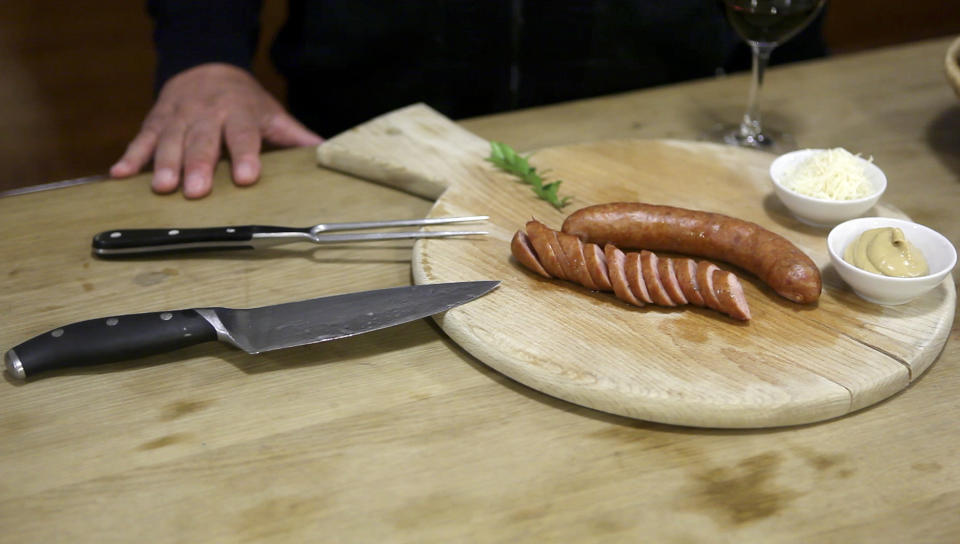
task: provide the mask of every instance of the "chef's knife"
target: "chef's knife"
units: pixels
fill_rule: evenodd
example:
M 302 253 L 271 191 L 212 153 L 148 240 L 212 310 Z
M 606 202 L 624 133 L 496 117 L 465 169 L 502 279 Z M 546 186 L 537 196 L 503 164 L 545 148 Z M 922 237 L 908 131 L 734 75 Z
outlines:
M 338 295 L 249 309 L 201 308 L 115 316 L 73 323 L 37 336 L 6 352 L 5 363 L 8 373 L 20 379 L 48 370 L 126 360 L 169 351 L 195 344 L 216 340 L 230 344 L 251 354 L 343 338 L 404 323 L 439 313 L 475 299 L 496 287 L 500 281 L 472 281 L 408 286 Z

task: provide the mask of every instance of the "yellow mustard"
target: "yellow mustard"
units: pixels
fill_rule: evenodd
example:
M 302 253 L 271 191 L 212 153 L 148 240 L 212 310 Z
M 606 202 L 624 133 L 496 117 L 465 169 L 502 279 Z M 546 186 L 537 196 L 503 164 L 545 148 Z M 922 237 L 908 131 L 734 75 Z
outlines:
M 921 251 L 906 239 L 901 229 L 894 227 L 882 227 L 865 231 L 857 240 L 847 246 L 844 252 L 844 260 L 860 268 L 871 272 L 888 276 L 901 277 L 916 277 L 928 274 L 928 265 Z

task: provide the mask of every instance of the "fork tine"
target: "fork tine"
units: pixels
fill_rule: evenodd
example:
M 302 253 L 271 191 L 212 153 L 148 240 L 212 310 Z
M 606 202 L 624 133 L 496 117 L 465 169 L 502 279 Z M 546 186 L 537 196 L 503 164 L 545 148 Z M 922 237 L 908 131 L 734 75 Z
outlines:
M 354 222 L 330 223 L 323 223 L 315 225 L 310 229 L 312 234 L 316 234 L 335 231 L 368 229 L 410 226 L 418 226 L 444 224 L 488 220 L 489 216 L 484 215 L 482 216 L 474 216 L 397 220 Z
M 411 232 L 358 233 L 335 234 L 314 236 L 313 242 L 322 244 L 388 240 L 434 238 L 460 236 L 487 235 L 488 231 L 413 231 Z

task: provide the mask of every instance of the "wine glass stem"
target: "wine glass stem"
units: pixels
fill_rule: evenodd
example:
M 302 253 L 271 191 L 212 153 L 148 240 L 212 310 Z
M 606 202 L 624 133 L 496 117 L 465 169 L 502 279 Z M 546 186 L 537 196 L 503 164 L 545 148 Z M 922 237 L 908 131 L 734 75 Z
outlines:
M 755 44 L 751 44 L 752 52 L 752 82 L 748 98 L 747 108 L 740 126 L 740 137 L 752 143 L 761 143 L 766 138 L 763 134 L 759 104 L 759 97 L 766 69 L 770 55 L 775 46 L 770 44 Z

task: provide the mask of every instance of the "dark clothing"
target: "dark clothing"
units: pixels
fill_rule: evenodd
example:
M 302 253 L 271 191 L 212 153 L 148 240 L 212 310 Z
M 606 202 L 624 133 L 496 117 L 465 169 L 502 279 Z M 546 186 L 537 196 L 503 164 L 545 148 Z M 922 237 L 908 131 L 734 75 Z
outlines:
M 329 136 L 385 112 L 415 102 L 425 102 L 453 119 L 653 86 L 749 68 L 749 51 L 726 22 L 721 1 L 705 0 L 290 0 L 288 21 L 275 39 L 270 55 L 289 83 L 288 107 L 294 115 L 318 133 Z M 149 10 L 156 23 L 155 38 L 158 51 L 157 87 L 178 71 L 206 62 L 225 62 L 248 68 L 257 43 L 259 0 L 148 0 Z M 774 51 L 773 63 L 811 58 L 827 54 L 820 36 L 820 18 L 805 32 Z

